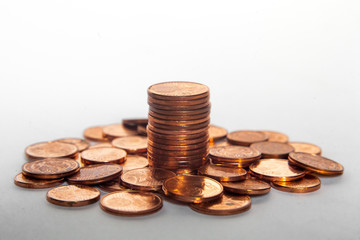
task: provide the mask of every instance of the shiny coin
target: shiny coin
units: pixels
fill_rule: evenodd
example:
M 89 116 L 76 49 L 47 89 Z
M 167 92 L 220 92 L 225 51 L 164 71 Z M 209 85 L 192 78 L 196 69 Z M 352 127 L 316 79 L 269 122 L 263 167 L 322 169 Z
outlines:
M 205 143 L 205 142 L 208 143 L 209 141 L 209 136 L 207 135 L 205 135 L 201 137 L 193 139 L 177 140 L 172 140 L 155 137 L 151 134 L 150 135 L 149 133 L 148 138 L 151 142 L 160 144 L 171 145 L 179 146 L 196 144 Z
M 99 148 L 105 148 L 103 147 L 109 148 L 110 146 L 110 148 L 114 146 L 109 142 L 104 142 L 102 143 L 98 143 L 91 146 L 90 145 L 88 149 Z
M 155 132 L 150 129 L 148 125 L 147 130 L 149 139 L 154 138 L 165 140 L 178 141 L 183 141 L 191 139 L 196 139 L 204 137 L 208 137 L 208 133 L 205 131 L 200 132 L 196 133 L 191 132 L 187 132 L 183 134 L 164 134 Z
M 122 124 L 113 124 L 111 125 L 110 125 L 103 127 L 103 133 L 105 137 L 111 140 L 115 138 L 138 135 L 137 134 L 136 130 L 132 130 L 127 128 Z
M 120 149 L 116 148 L 92 148 L 94 149 L 89 149 L 84 151 L 81 153 L 81 157 L 84 163 L 89 165 L 94 164 L 113 163 L 118 164 L 123 163 L 126 159 L 127 154 L 125 150 Z
M 204 107 L 196 109 L 189 109 L 183 110 L 175 109 L 161 109 L 157 108 L 152 105 L 149 106 L 149 110 L 158 114 L 172 116 L 182 116 L 197 115 L 204 114 L 208 115 L 210 114 L 211 104 L 209 103 Z
M 108 140 L 103 134 L 103 127 L 101 126 L 97 126 L 93 127 L 86 128 L 83 134 L 85 139 L 89 140 L 90 141 L 101 142 L 108 141 Z
M 169 150 L 180 151 L 194 150 L 206 147 L 210 146 L 208 141 L 204 141 L 200 143 L 195 144 L 179 145 L 161 144 L 153 141 L 149 139 L 148 141 L 148 145 L 157 149 Z
M 202 84 L 191 82 L 184 82 L 178 81 L 180 82 L 166 82 L 160 83 L 153 85 L 148 88 L 148 95 L 152 97 L 157 99 L 172 100 L 187 100 L 200 99 L 209 96 L 209 88 Z
M 40 189 L 54 187 L 60 185 L 64 182 L 64 178 L 50 180 L 46 180 L 29 178 L 25 176 L 21 173 L 20 173 L 15 176 L 14 181 L 15 185 L 19 186 L 19 187 L 36 189 Z
M 71 184 L 77 184 L 92 185 L 101 183 L 109 181 L 114 179 L 120 176 L 122 169 L 121 165 L 115 164 L 99 164 L 95 165 L 92 165 L 81 168 L 80 168 L 79 172 L 72 176 L 67 178 L 67 181 Z
M 60 139 L 56 141 L 63 142 L 73 144 L 77 147 L 79 152 L 81 152 L 89 147 L 91 145 L 88 142 L 82 139 L 78 138 L 63 138 L 65 139 Z
M 62 186 L 54 188 L 48 191 L 46 196 L 48 201 L 53 204 L 61 206 L 72 207 L 78 207 L 88 205 L 97 202 L 100 198 L 100 191 L 93 187 L 78 185 L 65 185 L 67 186 Z
M 204 166 L 203 166 L 198 170 L 199 174 L 208 176 L 209 177 L 219 181 L 240 181 L 245 179 L 246 177 L 247 172 L 245 169 L 241 168 L 233 168 L 218 166 L 212 164 L 208 164 Z
M 180 120 L 165 120 L 156 118 L 149 115 L 149 122 L 170 126 L 172 126 L 185 127 L 190 125 L 201 124 L 210 120 L 210 116 L 208 114 L 206 117 L 199 119 L 182 121 Z
M 151 121 L 149 121 L 149 125 L 150 123 L 152 127 L 158 128 L 166 130 L 177 131 L 187 131 L 201 129 L 205 128 L 209 128 L 210 119 L 201 123 L 196 124 L 186 125 L 177 126 L 171 125 L 159 124 L 155 122 Z
M 147 158 L 142 156 L 136 155 L 128 155 L 126 161 L 121 165 L 123 168 L 123 173 L 134 169 L 143 168 L 147 167 L 149 164 L 149 162 Z
M 308 143 L 296 142 L 290 142 L 289 144 L 295 149 L 294 152 L 303 152 L 317 155 L 321 155 L 321 148 L 313 144 Z
M 142 119 L 123 119 L 122 122 L 123 125 L 128 128 L 136 130 L 138 126 L 146 126 L 148 122 L 148 119 L 144 118 L 140 118 Z
M 288 136 L 282 133 L 271 131 L 259 131 L 265 134 L 266 136 L 267 134 L 268 139 L 267 141 L 271 142 L 275 142 L 288 143 L 289 138 L 288 137 Z
M 102 190 L 107 192 L 111 192 L 124 190 L 128 189 L 126 187 L 121 185 L 120 180 L 120 178 L 117 178 L 111 181 L 105 182 L 101 184 L 98 185 L 98 187 Z
M 321 183 L 320 179 L 317 177 L 312 175 L 307 174 L 305 177 L 299 180 L 295 181 L 285 182 L 277 181 L 271 182 L 271 186 L 276 189 L 282 191 L 286 192 L 303 193 L 312 192 L 317 190 L 320 189 Z
M 249 178 L 243 181 L 235 182 L 222 182 L 225 191 L 226 191 L 238 194 L 247 195 L 261 195 L 265 194 L 269 192 L 271 188 L 269 184 L 263 181 Z
M 43 142 L 34 144 L 29 146 L 25 149 L 25 153 L 28 158 L 32 159 L 55 158 L 57 158 L 74 157 L 78 150 L 76 146 L 72 144 L 60 142 Z
M 123 149 L 124 150 L 128 153 L 137 153 L 146 152 L 147 150 L 147 138 L 142 136 L 129 136 L 127 137 L 117 138 L 112 141 L 112 145 L 117 148 Z
M 265 134 L 261 132 L 257 131 L 234 131 L 236 132 L 232 132 L 227 135 L 227 139 L 231 144 L 245 146 L 249 146 L 253 143 L 266 141 L 268 140 L 268 136 Z
M 209 102 L 210 97 L 208 94 L 206 97 L 192 100 L 163 100 L 155 98 L 153 98 L 150 96 L 148 96 L 148 101 L 149 105 L 153 105 L 153 104 L 157 105 L 174 106 L 188 106 L 197 105 Z
M 237 146 L 226 146 L 224 147 L 214 147 L 210 148 L 209 153 L 211 159 L 215 160 L 233 162 L 249 162 L 254 161 L 261 158 L 261 153 L 257 150 L 249 147 Z
M 262 153 L 262 158 L 286 158 L 286 160 L 289 154 L 289 153 L 294 151 L 294 148 L 290 145 L 285 143 L 275 142 L 261 142 L 257 143 L 254 143 L 250 145 L 250 147 L 255 149 Z
M 200 148 L 196 149 L 183 151 L 184 150 L 177 150 L 179 151 L 173 150 L 169 150 L 157 148 L 149 144 L 148 147 L 148 153 L 152 154 L 156 154 L 166 156 L 173 156 L 180 157 L 193 156 L 206 155 L 206 154 L 208 150 L 208 145 L 206 145 Z
M 225 138 L 228 132 L 227 131 L 225 128 L 219 127 L 214 125 L 210 125 L 209 130 L 210 141 L 213 142 L 215 142 Z
M 209 127 L 208 126 L 197 129 L 193 129 L 185 130 L 187 129 L 181 130 L 176 130 L 164 129 L 156 127 L 154 127 L 150 122 L 147 127 L 152 131 L 159 134 L 172 135 L 190 135 L 199 134 L 206 135 Z
M 157 113 L 151 110 L 151 107 L 149 110 L 149 115 L 155 118 L 164 120 L 179 121 L 189 121 L 199 119 L 204 119 L 208 117 L 210 112 L 210 109 L 205 109 L 208 110 L 204 112 L 204 113 L 188 115 L 172 115 Z
M 171 111 L 173 112 L 178 111 L 192 111 L 205 108 L 209 106 L 209 102 L 208 101 L 200 104 L 194 105 L 165 105 L 155 104 L 148 101 L 148 103 L 152 108 L 160 110 Z M 186 113 L 185 114 L 186 116 Z

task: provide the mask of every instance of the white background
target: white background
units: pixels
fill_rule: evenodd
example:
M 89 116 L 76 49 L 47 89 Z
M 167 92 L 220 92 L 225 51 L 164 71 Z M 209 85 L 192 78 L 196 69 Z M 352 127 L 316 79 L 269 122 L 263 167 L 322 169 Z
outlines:
M 1 135 L 0 239 L 110 239 L 285 239 L 360 239 L 359 148 L 360 124 L 360 2 L 356 1 L 176 1 L 21 1 L 2 0 L 0 4 L 0 131 Z M 345 168 L 344 176 L 322 179 L 322 190 L 308 194 L 291 194 L 272 190 L 269 195 L 253 198 L 252 210 L 239 215 L 223 217 L 201 215 L 186 207 L 166 202 L 160 212 L 146 217 L 130 218 L 113 216 L 105 213 L 96 204 L 76 209 L 53 206 L 45 200 L 46 190 L 26 190 L 13 185 L 13 178 L 26 160 L 22 154 L 26 146 L 35 142 L 66 137 L 80 137 L 87 126 L 119 122 L 122 118 L 143 117 L 147 115 L 146 88 L 152 84 L 170 80 L 186 80 L 204 83 L 211 88 L 212 123 L 225 127 L 230 131 L 244 129 L 264 129 L 284 132 L 294 141 L 305 141 L 321 145 L 324 155 L 343 164 Z

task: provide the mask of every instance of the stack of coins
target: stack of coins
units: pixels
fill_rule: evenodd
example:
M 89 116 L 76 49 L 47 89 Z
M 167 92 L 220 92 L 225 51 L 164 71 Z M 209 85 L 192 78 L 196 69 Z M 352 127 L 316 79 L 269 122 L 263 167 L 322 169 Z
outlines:
M 203 84 L 188 82 L 166 82 L 153 85 L 148 88 L 148 98 L 149 110 L 147 130 L 148 138 L 148 158 L 151 165 L 158 168 L 164 168 L 179 173 L 190 173 L 194 172 L 208 161 L 207 157 L 209 148 L 209 131 L 210 115 L 209 88 Z

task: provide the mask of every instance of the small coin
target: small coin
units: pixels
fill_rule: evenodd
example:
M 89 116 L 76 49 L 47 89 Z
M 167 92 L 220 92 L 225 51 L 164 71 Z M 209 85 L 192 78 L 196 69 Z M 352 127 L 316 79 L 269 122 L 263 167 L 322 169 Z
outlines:
M 73 144 L 58 142 L 54 141 L 56 142 L 46 142 L 36 143 L 29 146 L 25 149 L 25 154 L 27 158 L 34 160 L 38 159 L 51 158 L 57 158 L 74 157 L 75 155 L 78 151 L 77 147 Z
M 253 143 L 266 141 L 268 140 L 268 136 L 265 134 L 261 132 L 257 131 L 234 131 L 236 132 L 232 132 L 227 135 L 227 139 L 231 144 L 245 146 L 249 146 Z
M 143 192 L 131 190 L 122 190 L 124 191 L 119 191 L 107 194 L 101 199 L 100 204 L 101 208 L 106 212 L 117 215 L 126 216 L 136 216 L 150 214 L 155 212 L 162 208 L 162 199 L 157 195 L 153 193 L 147 192 Z
M 157 99 L 170 100 L 187 100 L 200 99 L 209 96 L 209 88 L 202 84 L 191 82 L 183 82 L 179 81 L 177 82 L 165 82 L 152 85 L 148 89 L 148 95 L 152 97 Z
M 288 163 L 289 161 L 285 159 L 262 159 L 249 166 L 250 173 L 260 179 L 263 179 L 267 181 L 293 181 L 304 177 L 305 172 L 299 169 L 291 167 Z
M 289 161 L 291 164 L 310 171 L 315 172 L 322 175 L 338 175 L 343 173 L 344 169 L 342 165 L 334 161 L 327 158 L 321 156 L 308 153 L 298 152 L 294 152 L 289 155 Z
M 81 158 L 85 164 L 89 165 L 94 164 L 112 163 L 119 164 L 123 163 L 126 159 L 127 154 L 125 150 L 120 149 L 116 148 L 94 148 L 83 151 L 81 154 Z
M 72 176 L 67 178 L 67 181 L 71 184 L 77 184 L 92 185 L 101 183 L 109 181 L 114 179 L 120 176 L 122 169 L 121 165 L 115 164 L 99 164 L 95 165 L 92 165 L 81 168 L 80 168 L 79 172 Z
M 244 181 L 234 182 L 221 182 L 224 188 L 224 190 L 230 192 L 238 194 L 247 195 L 260 195 L 267 194 L 270 190 L 271 188 L 269 184 L 263 181 L 257 179 L 253 179 L 249 178 L 250 179 L 245 179 Z
M 109 140 L 103 135 L 103 127 L 101 126 L 96 126 L 94 127 L 90 127 L 86 129 L 85 129 L 83 134 L 85 139 L 89 140 L 90 141 L 101 142 L 105 142 Z
M 20 173 L 15 176 L 14 181 L 15 185 L 19 186 L 19 187 L 36 189 L 40 189 L 54 187 L 60 185 L 64 182 L 64 178 L 50 180 L 46 180 L 29 178 L 25 176 L 21 173 Z
M 143 168 L 147 167 L 149 164 L 149 163 L 148 159 L 142 156 L 136 155 L 128 155 L 126 161 L 121 165 L 123 168 L 123 173 L 134 169 Z
M 82 139 L 78 138 L 63 138 L 65 139 L 60 139 L 56 141 L 63 142 L 73 144 L 77 147 L 79 152 L 81 152 L 89 147 L 91 145 L 88 142 Z
M 99 148 L 105 148 L 103 147 L 109 148 L 110 146 L 110 148 L 114 146 L 109 142 L 104 142 L 102 143 L 98 143 L 91 146 L 90 145 L 88 149 Z
M 225 128 L 219 127 L 214 125 L 210 125 L 209 130 L 210 141 L 213 142 L 215 142 L 225 138 L 228 132 L 227 131 Z
M 245 169 L 241 168 L 232 168 L 214 165 L 212 164 L 208 164 L 204 166 L 203 166 L 198 170 L 199 174 L 208 176 L 209 177 L 219 181 L 240 181 L 245 179 L 246 177 L 247 172 Z
M 250 147 L 255 149 L 262 153 L 262 158 L 287 158 L 289 154 L 289 153 L 294 151 L 294 148 L 290 145 L 286 143 L 274 142 L 257 142 L 259 143 L 254 143 L 250 145 Z
M 137 134 L 136 130 L 132 130 L 127 128 L 122 124 L 113 124 L 111 125 L 110 125 L 103 127 L 103 133 L 105 137 L 111 140 L 115 138 L 138 135 Z
M 317 155 L 321 155 L 321 148 L 313 144 L 300 142 L 290 142 L 289 144 L 295 149 L 294 152 L 303 152 Z
M 203 113 L 199 114 L 185 115 L 169 115 L 157 113 L 151 110 L 151 106 L 149 109 L 149 115 L 155 118 L 164 120 L 179 121 L 189 121 L 199 119 L 203 119 L 208 117 L 210 112 L 209 108 L 208 110 Z
M 172 172 L 164 169 L 154 168 L 142 168 L 140 169 L 134 169 L 126 172 L 122 174 L 121 179 L 122 182 L 124 186 L 128 187 L 135 190 L 156 191 L 161 190 L 162 185 L 165 180 L 174 176 L 176 174 Z
M 102 190 L 107 192 L 111 192 L 124 190 L 128 189 L 126 187 L 121 185 L 120 181 L 120 177 L 111 181 L 105 182 L 101 184 L 98 185 L 98 187 Z
M 144 118 L 139 118 L 141 119 L 123 119 L 122 122 L 123 125 L 128 128 L 136 130 L 138 126 L 146 126 L 148 122 L 148 119 Z
M 261 158 L 261 153 L 257 150 L 249 147 L 237 146 L 226 146 L 224 147 L 214 147 L 210 148 L 209 153 L 211 159 L 216 160 L 222 161 L 237 162 L 249 162 L 254 161 Z
M 62 178 L 73 175 L 79 171 L 79 164 L 74 159 L 64 158 L 46 158 L 48 159 L 43 159 L 25 163 L 22 168 L 22 172 L 25 176 L 37 179 L 55 179 Z
M 147 150 L 147 138 L 142 136 L 129 136 L 127 137 L 117 138 L 112 141 L 112 145 L 117 148 L 119 148 L 124 150 L 128 153 L 137 153 L 146 152 Z
M 319 189 L 320 189 L 321 183 L 320 179 L 318 177 L 308 174 L 301 179 L 296 181 L 285 182 L 277 181 L 271 182 L 271 186 L 276 189 L 281 191 L 299 193 L 306 193 L 315 191 Z
M 222 195 L 222 196 L 219 200 L 211 202 L 199 203 L 194 203 L 190 204 L 190 207 L 194 210 L 201 213 L 205 214 L 214 215 L 229 215 L 241 213 L 250 209 L 251 207 L 251 198 L 248 196 L 231 195 L 231 194 L 226 193 Z
M 166 196 L 182 202 L 194 203 L 198 203 L 211 201 L 217 199 L 221 197 L 223 192 L 223 188 L 221 184 L 217 181 L 208 177 L 203 176 L 187 175 L 180 175 L 168 179 L 164 182 L 163 186 L 163 190 Z
M 97 202 L 100 198 L 100 191 L 93 187 L 78 185 L 68 185 L 56 187 L 48 191 L 46 197 L 49 202 L 56 205 L 70 207 L 78 207 L 88 205 Z
M 289 138 L 288 137 L 288 136 L 282 133 L 273 131 L 259 131 L 261 132 L 268 136 L 268 141 L 271 142 L 275 142 L 288 143 Z

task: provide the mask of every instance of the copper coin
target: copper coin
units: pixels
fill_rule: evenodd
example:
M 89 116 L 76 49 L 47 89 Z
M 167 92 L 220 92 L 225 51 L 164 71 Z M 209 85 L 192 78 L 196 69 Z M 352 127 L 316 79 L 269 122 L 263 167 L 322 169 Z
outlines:
M 118 164 L 122 163 L 126 160 L 127 152 L 124 150 L 116 148 L 94 148 L 83 151 L 81 154 L 81 157 L 84 163 L 89 165 L 94 164 L 112 163 L 116 163 Z
M 161 144 L 154 142 L 149 139 L 148 141 L 148 145 L 150 145 L 159 149 L 169 150 L 182 151 L 192 150 L 202 148 L 208 146 L 209 146 L 209 142 L 205 141 L 197 144 L 179 145 L 171 145 Z
M 211 159 L 211 164 L 222 167 L 235 168 L 245 168 L 249 167 L 252 163 L 256 161 L 256 160 L 241 162 L 235 162 L 223 161 L 215 159 Z
M 148 88 L 148 95 L 152 97 L 157 99 L 172 100 L 187 100 L 200 99 L 209 96 L 209 88 L 204 85 L 199 83 L 189 82 L 176 81 L 174 82 L 166 82 L 160 83 L 153 85 Z
M 234 131 L 236 132 L 232 132 L 227 135 L 227 139 L 231 144 L 245 146 L 249 146 L 253 143 L 266 141 L 268 140 L 268 136 L 261 132 L 257 131 Z
M 255 149 L 262 153 L 262 158 L 287 158 L 289 154 L 289 153 L 294 151 L 294 148 L 290 145 L 285 143 L 275 142 L 257 142 L 259 143 L 254 143 L 250 145 L 250 147 Z
M 124 190 L 128 189 L 126 187 L 121 185 L 120 181 L 120 177 L 111 181 L 105 182 L 101 184 L 98 185 L 98 187 L 102 190 L 107 192 L 111 192 Z
M 90 145 L 88 149 L 99 148 L 105 148 L 103 147 L 109 148 L 110 146 L 110 148 L 114 146 L 109 142 L 104 142 L 102 143 L 98 143 L 91 146 Z
M 85 164 L 81 158 L 81 154 L 79 152 L 74 159 L 78 164 L 80 168 L 85 166 Z
M 114 124 L 110 125 L 103 127 L 103 133 L 105 137 L 111 140 L 115 138 L 138 135 L 136 134 L 138 133 L 134 130 L 129 129 L 127 128 L 122 124 Z
M 206 131 L 201 132 L 197 133 L 193 133 L 177 134 L 166 134 L 158 133 L 153 131 L 147 127 L 147 130 L 149 138 L 151 138 L 151 137 L 160 139 L 176 141 L 181 140 L 196 139 L 203 137 L 208 137 L 208 132 Z
M 88 205 L 97 202 L 100 198 L 100 191 L 93 187 L 78 185 L 65 185 L 67 186 L 62 186 L 54 188 L 48 191 L 46 197 L 49 202 L 56 205 L 70 207 L 78 207 Z
M 29 146 L 25 149 L 25 154 L 27 158 L 32 159 L 54 158 L 74 157 L 78 150 L 76 146 L 72 144 L 60 142 L 44 142 L 33 144 Z
M 67 181 L 71 184 L 77 184 L 92 185 L 101 183 L 109 181 L 119 177 L 122 171 L 122 167 L 120 165 L 116 164 L 99 164 L 95 165 L 92 165 L 81 168 L 80 168 L 79 172 L 72 176 L 67 178 Z
M 204 107 L 196 109 L 190 110 L 191 109 L 184 110 L 174 109 L 176 110 L 164 109 L 160 109 L 155 107 L 151 105 L 149 106 L 149 110 L 158 114 L 172 116 L 185 116 L 194 115 L 205 114 L 210 115 L 211 105 L 209 102 L 208 105 Z
M 252 164 L 249 168 L 251 172 L 250 173 L 258 178 L 263 179 L 267 181 L 293 181 L 301 178 L 305 176 L 305 172 L 299 169 L 289 166 L 288 160 L 284 159 L 262 159 Z
M 65 139 L 60 139 L 56 141 L 63 142 L 73 144 L 77 147 L 79 152 L 81 152 L 89 147 L 91 145 L 88 142 L 82 139 L 78 138 L 63 138 Z
M 218 141 L 225 138 L 228 132 L 227 131 L 225 128 L 219 127 L 214 125 L 210 125 L 209 130 L 210 141 L 213 142 Z
M 217 181 L 208 177 L 203 176 L 187 175 L 180 175 L 168 179 L 164 182 L 163 186 L 163 190 L 166 195 L 176 200 L 183 202 L 194 203 L 198 203 L 211 201 L 217 199 L 221 197 L 223 192 L 223 188 L 221 184 Z
M 319 189 L 320 189 L 321 183 L 320 179 L 318 177 L 311 175 L 307 174 L 302 179 L 295 181 L 285 182 L 277 181 L 271 182 L 271 186 L 276 189 L 282 191 L 287 192 L 302 193 L 306 193 L 315 191 Z
M 128 128 L 136 130 L 138 126 L 146 126 L 148 122 L 148 119 L 144 118 L 140 118 L 142 119 L 123 119 L 122 122 L 123 125 Z
M 208 151 L 208 147 L 207 145 L 203 147 L 196 149 L 192 150 L 188 150 L 184 151 L 185 150 L 178 151 L 172 150 L 168 150 L 156 148 L 149 144 L 148 147 L 148 153 L 152 153 L 160 155 L 173 156 L 183 157 L 190 156 L 199 155 L 203 155 L 207 153 Z
M 218 143 L 217 143 L 212 146 L 213 147 L 220 147 L 231 146 L 235 146 L 237 145 L 233 145 L 226 141 Z
M 129 136 L 127 137 L 117 138 L 112 141 L 112 145 L 117 148 L 123 149 L 124 150 L 128 153 L 137 153 L 146 152 L 147 150 L 147 138 L 142 136 Z
M 259 131 L 261 132 L 268 136 L 268 141 L 271 142 L 275 142 L 288 143 L 289 138 L 288 137 L 288 136 L 282 133 L 277 132 L 273 131 Z
M 149 163 L 148 159 L 142 156 L 136 155 L 128 155 L 126 160 L 122 165 L 123 169 L 123 173 L 127 171 L 140 168 L 144 168 L 148 166 L 149 164 Z
M 208 126 L 197 129 L 185 130 L 175 130 L 163 129 L 155 127 L 150 123 L 149 123 L 147 127 L 152 131 L 159 134 L 172 135 L 181 135 L 192 134 L 190 135 L 197 134 L 201 134 L 206 135 L 208 132 L 209 127 Z
M 166 125 L 169 126 L 176 126 L 180 127 L 185 126 L 199 124 L 201 124 L 210 120 L 210 116 L 208 115 L 205 117 L 200 119 L 181 121 L 183 120 L 165 120 L 156 118 L 149 115 L 149 122 Z
M 203 166 L 198 170 L 199 174 L 208 176 L 209 177 L 219 181 L 240 181 L 245 179 L 246 177 L 247 172 L 245 169 L 241 168 L 231 168 L 213 165 L 214 164 L 208 164 L 204 166 Z
M 147 136 L 147 131 L 145 126 L 139 125 L 137 127 L 137 131 L 138 135 L 145 136 Z
M 197 161 L 202 161 L 205 159 L 207 159 L 207 154 L 205 153 L 192 156 L 177 156 L 159 155 L 151 153 L 148 155 L 149 160 L 153 160 L 161 162 L 169 162 L 176 161 L 174 162 L 184 161 L 184 162 L 188 161 L 193 162 L 199 160 Z
M 198 168 L 203 165 L 206 161 L 205 159 L 201 159 L 190 161 L 180 161 L 182 160 L 176 161 L 162 161 L 152 157 L 153 156 L 149 156 L 149 164 L 155 166 L 162 168 L 170 168 L 175 169 L 179 167 L 187 167 Z
M 334 161 L 324 157 L 317 155 L 309 154 L 311 153 L 294 152 L 289 155 L 289 161 L 291 164 L 316 173 L 324 175 L 338 175 L 343 173 L 344 169 L 342 165 Z
M 313 144 L 300 142 L 290 142 L 289 144 L 295 149 L 294 152 L 303 152 L 317 155 L 321 155 L 321 148 Z
M 210 120 L 208 120 L 201 123 L 188 125 L 177 126 L 161 124 L 155 123 L 157 122 L 149 121 L 149 122 L 153 127 L 162 129 L 166 130 L 177 131 L 185 131 L 201 129 L 205 128 L 209 128 Z
M 201 213 L 205 214 L 214 215 L 229 215 L 241 213 L 250 209 L 251 207 L 251 198 L 248 196 L 241 196 L 237 195 L 223 194 L 221 198 L 219 200 L 211 202 L 199 203 L 194 203 L 190 204 L 190 207 L 194 210 Z
M 14 181 L 15 185 L 19 186 L 19 187 L 36 189 L 40 189 L 54 187 L 60 185 L 64 182 L 64 178 L 50 180 L 46 180 L 29 178 L 25 176 L 21 173 L 20 173 L 15 176 Z
M 256 179 L 251 179 L 251 178 L 243 181 L 235 182 L 222 182 L 225 191 L 226 191 L 238 194 L 247 195 L 260 195 L 267 194 L 270 190 L 271 188 L 269 184 L 263 181 Z
M 261 153 L 257 150 L 249 147 L 237 146 L 226 146 L 224 147 L 213 147 L 209 149 L 209 154 L 212 159 L 215 160 L 227 161 L 232 162 L 246 162 L 253 161 L 261 158 Z
M 172 140 L 160 138 L 155 137 L 151 134 L 149 134 L 148 137 L 148 139 L 152 141 L 154 143 L 170 145 L 182 146 L 183 145 L 197 144 L 207 142 L 208 144 L 209 140 L 209 136 L 207 135 L 205 135 L 201 137 L 193 139 L 177 140 Z
M 199 119 L 203 119 L 208 117 L 210 112 L 209 111 L 211 110 L 205 111 L 206 112 L 200 114 L 184 115 L 168 115 L 157 113 L 151 110 L 151 107 L 149 110 L 149 115 L 158 119 L 176 121 L 187 121 Z
M 132 189 L 138 190 L 153 191 L 157 191 L 161 189 L 162 185 L 165 180 L 174 176 L 176 174 L 172 172 L 164 169 L 154 168 L 142 168 L 140 169 L 134 169 L 126 172 L 122 174 L 121 179 L 123 185 Z
M 194 105 L 162 105 L 153 103 L 149 101 L 148 102 L 148 103 L 152 108 L 161 110 L 170 111 L 193 111 L 199 109 L 205 108 L 209 106 L 210 105 L 209 101 L 204 102 L 200 104 Z
M 79 164 L 74 159 L 64 158 L 48 158 L 46 159 L 38 160 L 30 162 L 25 163 L 22 168 L 22 172 L 25 176 L 38 179 L 54 179 L 63 178 L 74 174 L 79 171 Z
M 157 211 L 162 208 L 162 199 L 157 195 L 153 193 L 148 192 L 144 192 L 129 190 L 122 190 L 124 191 L 119 191 L 107 194 L 101 199 L 100 204 L 101 208 L 106 212 L 117 215 L 126 216 L 137 216 L 149 214 L 153 213 Z
M 108 141 L 108 140 L 103 134 L 103 127 L 101 126 L 97 126 L 93 127 L 90 127 L 86 129 L 85 129 L 83 134 L 85 139 L 89 140 L 90 141 L 101 142 Z
M 156 104 L 154 105 L 172 106 L 190 106 L 197 105 L 201 104 L 208 103 L 210 99 L 210 97 L 209 95 L 205 97 L 200 99 L 188 100 L 164 100 L 153 98 L 150 96 L 148 96 L 148 104 L 151 105 Z

